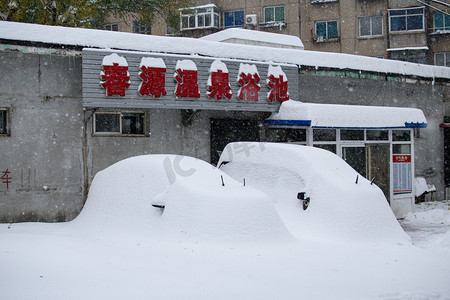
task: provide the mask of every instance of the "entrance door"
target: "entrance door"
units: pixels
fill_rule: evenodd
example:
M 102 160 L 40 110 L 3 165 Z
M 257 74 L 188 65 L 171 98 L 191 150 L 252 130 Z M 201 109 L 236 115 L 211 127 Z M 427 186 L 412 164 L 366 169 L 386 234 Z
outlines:
M 353 168 L 360 174 L 365 177 L 366 177 L 366 150 L 364 146 L 342 146 L 342 158 Z
M 216 165 L 223 150 L 226 145 L 231 142 L 246 141 L 260 141 L 259 121 L 255 120 L 222 119 L 211 119 L 211 143 L 210 147 L 211 159 L 211 164 Z
M 389 144 L 368 144 L 365 146 L 342 146 L 342 158 L 360 174 L 369 180 L 374 179 L 374 183 L 382 190 L 389 203 L 390 199 L 390 166 L 389 168 L 390 160 L 390 148 Z
M 367 178 L 370 180 L 374 179 L 374 183 L 382 190 L 389 203 L 390 201 L 390 166 L 389 168 L 390 160 L 390 148 L 389 144 L 384 144 L 370 145 L 370 144 L 366 146 L 367 162 L 367 170 L 368 174 Z

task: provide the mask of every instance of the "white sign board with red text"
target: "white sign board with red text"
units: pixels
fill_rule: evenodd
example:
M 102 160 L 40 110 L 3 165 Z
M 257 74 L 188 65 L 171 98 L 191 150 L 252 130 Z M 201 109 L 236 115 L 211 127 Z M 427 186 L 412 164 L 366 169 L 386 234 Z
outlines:
M 399 154 L 397 155 L 393 155 L 393 190 L 394 194 L 407 193 L 412 193 L 412 171 L 411 154 Z
M 273 112 L 278 110 L 281 103 L 291 98 L 298 99 L 298 68 L 294 65 L 204 57 L 189 55 L 171 55 L 167 54 L 91 49 L 83 49 L 83 106 L 97 108 L 159 108 L 225 110 L 264 111 Z

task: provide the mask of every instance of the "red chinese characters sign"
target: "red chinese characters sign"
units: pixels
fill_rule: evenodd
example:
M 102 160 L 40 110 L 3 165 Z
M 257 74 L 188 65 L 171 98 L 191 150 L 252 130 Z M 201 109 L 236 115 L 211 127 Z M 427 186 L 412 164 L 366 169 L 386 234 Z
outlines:
M 239 89 L 238 98 L 242 100 L 251 100 L 258 101 L 258 93 L 261 88 L 259 84 L 260 78 L 257 69 L 255 65 L 241 64 L 239 70 L 239 76 L 237 81 L 241 88 Z
M 289 96 L 288 87 L 287 77 L 282 70 L 280 66 L 272 67 L 274 66 L 270 65 L 268 74 L 267 85 L 269 86 L 270 90 L 268 97 L 268 100 L 272 102 L 274 100 L 281 102 L 289 100 Z
M 212 63 L 210 70 L 210 75 L 208 81 L 208 88 L 207 94 L 209 98 L 214 98 L 214 97 L 218 100 L 223 99 L 221 98 L 225 97 L 229 100 L 232 96 L 231 88 L 229 82 L 229 75 L 228 70 L 225 64 L 218 60 L 217 60 Z
M 130 77 L 128 71 L 128 65 L 125 59 L 121 57 L 114 53 L 104 58 L 102 66 L 103 70 L 101 73 L 101 78 L 103 81 L 99 84 L 106 89 L 106 94 L 109 96 L 117 95 L 121 96 L 125 96 L 125 91 L 130 85 Z
M 175 92 L 175 96 L 180 97 L 188 97 L 199 98 L 200 96 L 198 82 L 198 72 L 196 66 L 194 62 L 190 60 L 182 60 L 177 62 L 176 69 L 174 76 L 174 78 L 177 82 L 176 90 Z
M 140 95 L 151 95 L 156 98 L 160 97 L 167 94 L 165 87 L 165 79 L 166 67 L 164 61 L 160 58 L 142 58 L 140 68 L 139 77 L 143 80 L 139 87 L 139 91 L 138 91 Z
M 264 62 L 244 62 L 237 60 L 182 55 L 143 53 L 128 51 L 120 51 L 112 52 L 107 50 L 83 49 L 83 106 L 97 108 L 103 107 L 138 108 L 155 108 L 233 110 L 268 111 L 278 111 L 280 103 L 298 95 L 298 86 L 296 82 L 298 75 L 298 68 L 293 65 L 274 66 Z M 99 71 L 93 73 L 94 67 Z M 294 80 L 292 84 L 288 79 Z M 289 92 L 294 93 L 290 97 Z M 100 72 L 100 81 L 98 76 Z

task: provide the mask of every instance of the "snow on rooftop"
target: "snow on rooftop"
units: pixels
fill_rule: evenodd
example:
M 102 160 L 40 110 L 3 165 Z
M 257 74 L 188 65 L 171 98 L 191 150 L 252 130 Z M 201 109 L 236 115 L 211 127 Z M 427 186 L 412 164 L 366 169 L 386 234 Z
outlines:
M 214 4 L 210 3 L 210 4 L 201 5 L 193 7 L 181 8 L 178 10 L 181 11 L 190 10 L 206 8 L 216 8 L 218 7 Z
M 298 101 L 289 100 L 282 103 L 279 112 L 271 115 L 265 122 L 269 124 L 290 124 L 294 125 L 298 122 L 306 121 L 305 126 L 308 121 L 311 127 L 344 128 L 393 128 L 416 127 L 425 127 L 427 122 L 422 110 L 413 108 L 386 107 L 372 106 L 346 105 L 305 103 Z
M 224 58 L 264 61 L 270 61 L 278 63 L 288 63 L 318 68 L 320 67 L 342 69 L 347 69 L 415 76 L 430 78 L 450 78 L 450 68 L 446 67 L 426 65 L 346 54 L 289 49 L 280 49 L 274 50 L 268 47 L 233 44 L 227 44 L 190 38 L 154 36 L 121 32 L 42 25 L 12 22 L 0 21 L 0 39 L 18 41 L 28 41 L 32 42 L 85 47 L 168 53 L 187 54 Z
M 282 34 L 278 34 L 254 30 L 245 29 L 237 28 L 230 28 L 199 38 L 203 40 L 221 42 L 230 42 L 233 40 L 245 41 L 260 42 L 276 45 L 279 47 L 287 46 L 303 50 L 304 46 L 300 38 L 295 36 Z

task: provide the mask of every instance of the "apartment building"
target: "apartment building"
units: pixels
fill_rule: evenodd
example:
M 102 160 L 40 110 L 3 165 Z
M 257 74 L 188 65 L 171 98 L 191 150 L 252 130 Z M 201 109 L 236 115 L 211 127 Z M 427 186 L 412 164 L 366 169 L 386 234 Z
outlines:
M 218 0 L 204 1 L 194 1 L 195 6 L 180 9 L 180 28 L 171 28 L 159 17 L 150 29 L 140 25 L 134 15 L 125 21 L 112 18 L 109 24 L 105 24 L 105 29 L 159 35 L 178 35 L 190 37 L 201 37 L 228 28 L 236 27 L 299 36 L 304 44 L 306 50 L 345 53 L 431 64 L 450 66 L 450 5 L 447 0 L 280 0 L 248 0 L 244 1 Z

